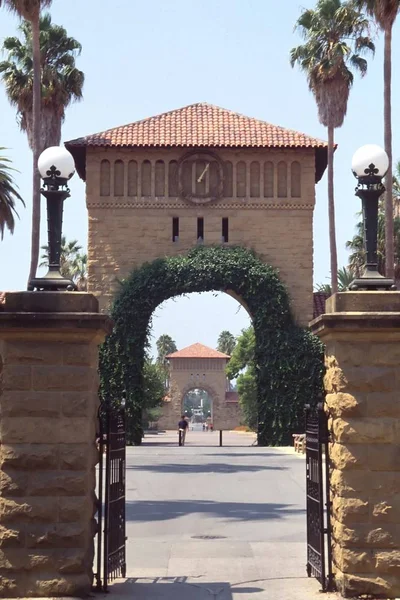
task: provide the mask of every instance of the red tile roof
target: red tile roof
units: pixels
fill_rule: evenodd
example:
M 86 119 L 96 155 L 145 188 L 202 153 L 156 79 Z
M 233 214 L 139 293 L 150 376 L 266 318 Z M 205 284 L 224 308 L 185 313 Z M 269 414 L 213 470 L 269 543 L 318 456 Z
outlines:
M 201 147 L 327 147 L 326 142 L 320 140 L 295 131 L 284 128 L 206 103 L 198 103 L 125 125 L 67 142 L 68 146 L 110 146 L 114 147 L 151 146 L 164 147 L 168 146 Z
M 325 313 L 325 305 L 326 301 L 331 295 L 330 293 L 322 292 L 314 292 L 313 295 L 313 318 L 315 318 Z
M 181 358 L 213 358 L 222 359 L 220 358 L 229 359 L 230 356 L 206 346 L 200 343 L 196 343 L 174 353 L 169 354 L 166 358 L 170 359 Z
M 66 142 L 66 147 L 74 156 L 79 174 L 84 178 L 84 166 L 80 164 L 85 157 L 85 148 L 90 147 L 210 147 L 309 148 L 321 151 L 326 155 L 327 143 L 319 139 L 263 121 L 206 103 L 197 103 L 152 117 Z M 322 173 L 326 166 L 326 161 Z

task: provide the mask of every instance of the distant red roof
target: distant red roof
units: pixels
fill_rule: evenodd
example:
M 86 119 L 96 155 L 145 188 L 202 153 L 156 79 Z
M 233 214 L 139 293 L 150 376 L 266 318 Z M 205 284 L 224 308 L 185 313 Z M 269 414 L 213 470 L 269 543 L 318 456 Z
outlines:
M 313 295 L 313 317 L 314 319 L 321 315 L 325 313 L 325 305 L 326 301 L 331 295 L 330 293 L 324 292 L 314 292 Z
M 200 343 L 196 343 L 176 352 L 170 354 L 165 357 L 169 359 L 182 358 L 209 358 L 224 359 L 228 359 L 231 357 L 228 355 L 220 352 L 204 345 Z

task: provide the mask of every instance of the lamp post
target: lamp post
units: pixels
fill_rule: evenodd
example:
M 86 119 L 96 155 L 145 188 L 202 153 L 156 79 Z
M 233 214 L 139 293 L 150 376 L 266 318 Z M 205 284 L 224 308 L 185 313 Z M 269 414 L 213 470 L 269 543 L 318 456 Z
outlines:
M 356 151 L 352 160 L 352 171 L 358 182 L 355 194 L 362 200 L 362 206 L 364 237 L 364 246 L 366 257 L 365 269 L 361 277 L 354 279 L 348 288 L 352 291 L 365 290 L 369 291 L 386 290 L 396 290 L 394 280 L 382 276 L 378 271 L 377 248 L 378 220 L 378 209 L 379 199 L 385 190 L 382 180 L 386 173 L 389 165 L 389 160 L 385 151 L 377 145 L 365 145 Z
M 60 271 L 61 244 L 62 232 L 63 206 L 64 200 L 70 196 L 70 191 L 67 184 L 75 171 L 74 158 L 64 147 L 48 147 L 40 156 L 38 160 L 38 168 L 44 183 L 41 193 L 47 201 L 48 235 L 48 252 L 49 262 L 47 274 L 43 277 L 30 280 L 28 286 L 28 290 L 49 291 L 72 291 L 78 289 L 71 279 L 64 278 Z

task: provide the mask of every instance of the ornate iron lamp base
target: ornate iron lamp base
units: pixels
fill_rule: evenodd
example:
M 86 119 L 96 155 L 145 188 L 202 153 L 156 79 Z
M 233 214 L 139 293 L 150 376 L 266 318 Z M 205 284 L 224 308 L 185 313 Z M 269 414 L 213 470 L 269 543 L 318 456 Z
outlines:
M 354 279 L 349 286 L 349 291 L 393 291 L 397 290 L 394 280 L 382 276 L 378 273 L 368 273 L 367 275 L 359 278 Z
M 29 281 L 28 287 L 28 291 L 76 291 L 77 287 L 74 282 L 66 278 L 64 278 L 58 270 L 50 270 L 44 277 L 40 278 L 35 278 Z

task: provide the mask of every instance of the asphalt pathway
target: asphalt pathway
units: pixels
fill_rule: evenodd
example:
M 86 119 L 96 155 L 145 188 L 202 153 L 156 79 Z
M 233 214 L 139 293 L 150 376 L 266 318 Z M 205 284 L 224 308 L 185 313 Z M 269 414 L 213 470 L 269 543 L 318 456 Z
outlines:
M 142 446 L 127 449 L 127 580 L 112 583 L 108 600 L 116 596 L 138 600 L 317 600 L 327 600 L 337 596 L 320 594 L 318 581 L 306 577 L 305 486 L 305 457 L 294 454 L 291 449 L 262 448 L 252 445 L 255 437 L 247 434 L 224 433 L 224 447 L 219 447 L 219 433 L 189 431 L 185 447 L 178 447 L 176 432 L 146 436 Z

